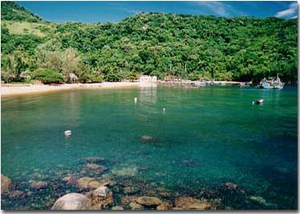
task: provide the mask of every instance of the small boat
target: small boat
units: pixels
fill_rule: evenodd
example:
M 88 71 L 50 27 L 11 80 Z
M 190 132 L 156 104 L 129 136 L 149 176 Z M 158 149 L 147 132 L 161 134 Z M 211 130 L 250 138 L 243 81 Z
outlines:
M 277 74 L 277 78 L 275 80 L 274 78 L 270 80 L 268 80 L 265 78 L 263 78 L 257 87 L 257 88 L 270 89 L 283 89 L 284 85 L 284 83 L 282 83 L 278 75 Z

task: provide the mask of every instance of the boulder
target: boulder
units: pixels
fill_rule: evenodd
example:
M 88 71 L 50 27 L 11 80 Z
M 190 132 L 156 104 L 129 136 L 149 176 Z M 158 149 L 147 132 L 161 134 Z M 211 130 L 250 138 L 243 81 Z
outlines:
M 142 196 L 142 197 L 137 198 L 136 201 L 138 203 L 145 206 L 157 206 L 161 204 L 162 202 L 161 200 L 155 197 Z
M 175 200 L 175 204 L 176 208 L 180 210 L 180 209 L 185 210 L 207 210 L 212 208 L 211 204 L 209 202 L 200 200 L 190 197 L 180 197 Z
M 9 192 L 11 183 L 11 180 L 7 177 L 3 175 L 1 175 L 1 194 L 7 192 Z
M 63 196 L 56 201 L 52 207 L 51 210 L 89 210 L 90 203 L 90 199 L 84 195 L 76 193 L 70 193 Z
M 135 202 L 131 202 L 129 205 L 130 209 L 133 210 L 140 210 L 144 207 L 143 206 Z
M 40 181 L 36 181 L 38 182 L 34 182 L 31 184 L 31 188 L 37 190 L 39 190 L 47 187 L 48 185 L 48 183 L 46 182 Z

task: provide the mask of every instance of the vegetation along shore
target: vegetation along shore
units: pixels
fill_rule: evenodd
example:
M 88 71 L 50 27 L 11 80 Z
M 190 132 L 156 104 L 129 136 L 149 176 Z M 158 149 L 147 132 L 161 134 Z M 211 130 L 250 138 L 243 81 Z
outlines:
M 7 82 L 29 82 L 33 80 L 39 80 L 45 83 L 79 82 L 88 83 L 107 81 L 114 82 L 137 79 L 139 75 L 156 75 L 159 79 L 172 78 L 177 78 L 193 80 L 225 80 L 258 82 L 264 77 L 273 77 L 277 74 L 286 83 L 297 83 L 297 19 L 241 17 L 226 18 L 222 17 L 185 15 L 157 13 L 141 13 L 125 19 L 117 23 L 104 23 L 86 24 L 73 22 L 58 24 L 44 20 L 14 2 L 2 2 L 2 81 Z

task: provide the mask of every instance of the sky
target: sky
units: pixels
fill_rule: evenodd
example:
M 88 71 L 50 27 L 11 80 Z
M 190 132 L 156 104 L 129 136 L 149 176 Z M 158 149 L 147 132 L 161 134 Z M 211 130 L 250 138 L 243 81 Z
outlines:
M 17 3 L 23 6 L 32 12 L 49 21 L 60 23 L 73 21 L 78 22 L 90 23 L 105 22 L 118 22 L 125 18 L 141 12 L 158 12 L 182 14 L 203 15 L 210 15 L 230 17 L 237 16 L 273 17 L 284 18 L 296 18 L 298 13 L 297 8 L 297 2 L 287 1 L 205 1 L 125 1 L 103 1 L 101 2 L 95 1 L 17 1 Z

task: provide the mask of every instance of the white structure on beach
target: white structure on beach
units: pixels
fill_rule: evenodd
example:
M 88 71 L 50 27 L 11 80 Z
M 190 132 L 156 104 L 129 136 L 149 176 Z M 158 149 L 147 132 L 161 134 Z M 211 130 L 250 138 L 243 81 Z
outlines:
M 142 75 L 139 79 L 139 82 L 157 82 L 157 77 L 155 76 Z

